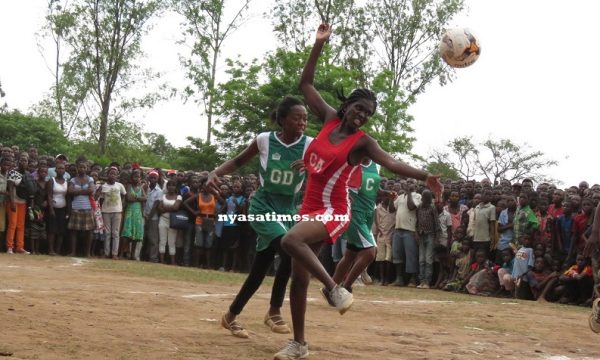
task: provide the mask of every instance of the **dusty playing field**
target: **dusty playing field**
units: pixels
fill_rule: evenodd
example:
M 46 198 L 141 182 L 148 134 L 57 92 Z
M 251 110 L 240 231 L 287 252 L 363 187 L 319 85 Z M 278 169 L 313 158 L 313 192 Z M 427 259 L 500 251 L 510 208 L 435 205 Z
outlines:
M 285 344 L 289 336 L 271 333 L 262 323 L 270 292 L 268 285 L 262 287 L 239 318 L 252 333 L 249 339 L 234 338 L 218 324 L 220 318 L 245 276 L 143 263 L 67 258 L 0 254 L 0 354 L 15 359 L 268 359 Z M 600 358 L 600 337 L 589 330 L 587 323 L 588 308 L 511 301 L 445 293 L 440 291 L 371 286 L 356 288 L 354 308 L 341 317 L 319 297 L 315 283 L 309 290 L 310 299 L 307 317 L 307 330 L 311 359 L 444 359 L 489 358 L 518 359 L 580 359 Z M 285 317 L 289 320 L 289 308 L 286 300 Z

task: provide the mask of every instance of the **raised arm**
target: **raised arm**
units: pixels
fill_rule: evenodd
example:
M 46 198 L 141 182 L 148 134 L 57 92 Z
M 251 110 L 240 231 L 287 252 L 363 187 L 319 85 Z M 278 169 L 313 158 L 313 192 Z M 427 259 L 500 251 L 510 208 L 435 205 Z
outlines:
M 322 122 L 326 122 L 336 117 L 337 113 L 336 110 L 326 103 L 314 86 L 314 80 L 315 72 L 318 60 L 324 45 L 330 37 L 332 30 L 331 26 L 328 24 L 321 24 L 317 31 L 315 43 L 312 48 L 308 59 L 304 67 L 300 80 L 299 87 L 303 94 L 305 102 L 309 108 L 317 117 Z

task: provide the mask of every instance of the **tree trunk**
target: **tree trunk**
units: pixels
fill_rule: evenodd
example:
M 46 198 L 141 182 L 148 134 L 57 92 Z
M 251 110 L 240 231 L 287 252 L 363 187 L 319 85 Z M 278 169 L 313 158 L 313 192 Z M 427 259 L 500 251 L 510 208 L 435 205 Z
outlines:
M 100 125 L 99 142 L 99 146 L 100 154 L 103 155 L 106 153 L 107 138 L 108 122 L 108 116 L 110 105 L 110 98 L 103 101 L 102 108 L 100 116 Z

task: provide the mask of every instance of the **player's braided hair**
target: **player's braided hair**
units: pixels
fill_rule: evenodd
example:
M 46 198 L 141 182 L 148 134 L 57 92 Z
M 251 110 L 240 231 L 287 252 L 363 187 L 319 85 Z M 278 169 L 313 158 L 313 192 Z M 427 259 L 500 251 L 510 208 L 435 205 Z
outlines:
M 337 116 L 341 119 L 343 118 L 345 112 L 345 108 L 349 105 L 361 99 L 366 99 L 371 101 L 374 103 L 374 107 L 373 112 L 375 112 L 377 107 L 377 99 L 375 93 L 368 89 L 364 88 L 359 88 L 352 91 L 348 97 L 344 96 L 342 88 L 341 91 L 337 91 L 337 95 L 338 99 L 342 101 L 342 103 L 337 112 Z

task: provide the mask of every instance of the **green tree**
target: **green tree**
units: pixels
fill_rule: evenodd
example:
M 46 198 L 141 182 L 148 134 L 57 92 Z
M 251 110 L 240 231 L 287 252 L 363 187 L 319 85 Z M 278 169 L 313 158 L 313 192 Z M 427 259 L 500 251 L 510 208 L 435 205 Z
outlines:
M 217 145 L 209 144 L 201 139 L 201 138 L 188 136 L 187 138 L 189 145 L 177 149 L 176 154 L 176 159 L 172 162 L 173 168 L 199 171 L 210 170 L 214 169 L 224 161 L 224 156 L 218 150 Z
M 397 155 L 410 152 L 415 138 L 409 135 L 414 131 L 410 125 L 413 119 L 408 110 L 430 83 L 437 80 L 443 85 L 450 79 L 452 71 L 441 62 L 436 50 L 439 36 L 453 17 L 464 9 L 463 0 L 388 0 L 365 3 L 352 0 L 277 0 L 271 11 L 277 37 L 286 49 L 300 50 L 311 44 L 316 26 L 320 21 L 332 24 L 334 31 L 330 45 L 331 64 L 352 69 L 356 72 L 357 86 L 372 88 L 378 95 L 380 105 L 378 112 L 367 125 L 368 132 L 376 138 L 384 149 Z M 307 27 L 308 21 L 314 25 Z
M 138 108 L 152 106 L 159 98 L 156 93 L 148 93 L 138 98 L 127 96 L 126 92 L 136 86 L 155 79 L 159 76 L 148 69 L 140 68 L 136 61 L 142 56 L 141 40 L 151 27 L 150 21 L 161 9 L 159 0 L 149 0 L 141 2 L 133 0 L 117 0 L 108 2 L 97 0 L 74 0 L 69 6 L 59 5 L 59 1 L 50 1 L 49 12 L 47 19 L 47 32 L 65 46 L 68 57 L 64 62 L 56 61 L 56 82 L 53 89 L 53 101 L 48 101 L 44 104 L 54 106 L 54 113 L 58 114 L 64 128 L 66 122 L 61 114 L 68 110 L 71 117 L 76 118 L 80 125 L 79 136 L 89 138 L 92 133 L 96 136 L 100 154 L 106 154 L 109 139 L 109 126 L 111 121 L 123 121 L 122 115 Z M 71 100 L 70 96 L 75 98 L 71 105 L 67 106 Z
M 207 121 L 207 143 L 211 145 L 211 137 L 213 129 L 213 123 L 215 100 L 218 96 L 216 92 L 217 76 L 216 70 L 223 44 L 228 37 L 239 28 L 244 19 L 244 14 L 251 0 L 242 0 L 233 18 L 229 21 L 225 19 L 225 10 L 226 0 L 209 0 L 205 1 L 187 0 L 177 0 L 173 2 L 175 10 L 184 17 L 183 29 L 184 43 L 191 41 L 191 52 L 189 56 L 181 58 L 182 63 L 186 71 L 187 78 L 192 81 L 193 85 L 187 86 L 185 90 L 186 98 L 194 97 L 197 103 L 202 103 Z
M 22 114 L 16 110 L 11 112 L 0 112 L 0 143 L 7 145 L 17 145 L 22 149 L 26 149 L 33 145 L 38 148 L 40 154 L 52 154 L 65 153 L 69 147 L 69 143 L 57 125 L 52 119 Z
M 537 181 L 551 180 L 544 172 L 550 167 L 558 165 L 557 161 L 547 158 L 543 152 L 534 150 L 527 144 L 518 144 L 509 139 L 489 139 L 475 144 L 471 136 L 455 138 L 449 142 L 444 150 L 434 150 L 430 157 L 430 163 L 446 164 L 451 169 L 457 172 L 462 177 L 468 180 L 476 176 L 483 176 L 494 183 L 502 179 L 513 181 L 525 178 L 531 178 Z
M 432 174 L 441 175 L 439 176 L 443 179 L 459 180 L 461 177 L 459 173 L 453 168 L 447 164 L 440 162 L 435 161 L 426 163 L 425 170 Z
M 228 120 L 216 123 L 221 126 L 216 132 L 216 136 L 224 149 L 231 155 L 237 153 L 251 141 L 258 133 L 277 128 L 270 121 L 270 116 L 284 96 L 289 95 L 302 98 L 298 85 L 300 72 L 308 55 L 308 51 L 294 52 L 279 49 L 267 55 L 261 64 L 256 59 L 250 64 L 229 60 L 227 72 L 230 76 L 230 80 L 220 85 L 219 90 L 221 95 L 216 107 L 220 117 Z M 327 52 L 322 56 L 326 60 L 319 64 L 318 72 L 319 76 L 316 80 L 315 85 L 328 103 L 336 106 L 340 103 L 336 96 L 339 90 L 356 87 L 356 72 L 332 65 L 327 60 L 332 53 Z M 322 125 L 311 116 L 306 133 L 314 137 Z

